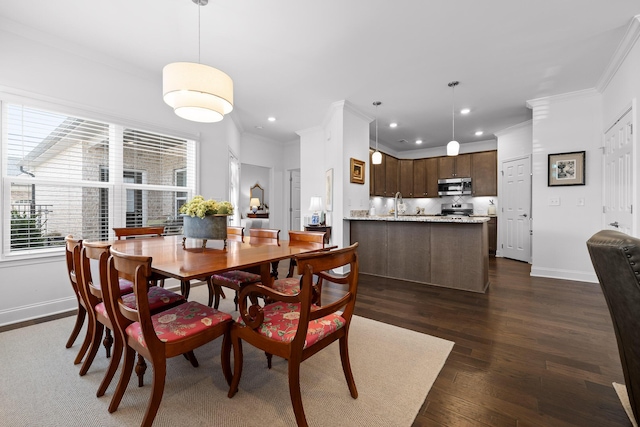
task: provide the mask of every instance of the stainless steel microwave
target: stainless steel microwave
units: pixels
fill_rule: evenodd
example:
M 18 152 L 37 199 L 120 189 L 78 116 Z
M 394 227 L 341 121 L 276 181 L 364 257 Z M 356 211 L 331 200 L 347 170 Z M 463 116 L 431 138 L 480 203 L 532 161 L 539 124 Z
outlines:
M 442 179 L 438 180 L 438 196 L 464 195 L 472 195 L 472 185 L 471 178 L 451 178 L 449 179 Z

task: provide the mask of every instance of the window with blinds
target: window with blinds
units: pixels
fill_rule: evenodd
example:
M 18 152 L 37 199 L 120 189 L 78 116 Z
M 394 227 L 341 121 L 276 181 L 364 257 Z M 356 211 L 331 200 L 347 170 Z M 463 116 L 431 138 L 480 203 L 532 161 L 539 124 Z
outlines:
M 194 141 L 127 127 L 118 124 L 77 117 L 11 103 L 2 103 L 2 175 L 4 194 L 3 213 L 3 254 L 38 253 L 64 247 L 64 237 L 69 234 L 89 240 L 105 240 L 113 238 L 112 227 L 135 227 L 151 225 L 164 225 L 166 234 L 181 233 L 182 222 L 177 210 L 194 193 L 196 170 Z

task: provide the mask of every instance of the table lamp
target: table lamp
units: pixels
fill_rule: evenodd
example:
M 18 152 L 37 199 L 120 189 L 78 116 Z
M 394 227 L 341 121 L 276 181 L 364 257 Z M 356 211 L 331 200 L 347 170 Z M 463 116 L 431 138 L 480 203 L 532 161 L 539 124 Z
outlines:
M 319 196 L 312 196 L 310 200 L 310 205 L 309 210 L 313 212 L 311 220 L 311 225 L 319 225 L 320 223 L 320 218 L 319 211 L 322 210 L 322 198 Z
M 256 213 L 261 203 L 260 202 L 259 198 L 252 197 L 250 200 L 250 206 L 254 214 Z

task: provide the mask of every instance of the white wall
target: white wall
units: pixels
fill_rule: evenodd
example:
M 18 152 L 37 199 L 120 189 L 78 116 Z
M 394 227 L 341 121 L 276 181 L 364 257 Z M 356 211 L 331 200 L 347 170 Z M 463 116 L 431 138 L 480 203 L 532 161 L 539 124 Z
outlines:
M 602 122 L 601 95 L 594 90 L 589 90 L 571 94 L 529 101 L 529 105 L 533 107 L 532 201 L 532 276 L 551 277 L 596 282 L 586 246 L 586 241 L 601 228 L 602 170 Z M 586 186 L 548 187 L 548 154 L 586 150 Z M 549 201 L 551 197 L 560 199 L 560 206 L 550 206 Z M 576 205 L 579 198 L 585 199 L 585 206 Z
M 199 124 L 178 118 L 162 99 L 161 68 L 150 74 L 105 57 L 97 57 L 93 52 L 14 26 L 0 29 L 0 57 L 3 65 L 0 69 L 0 91 L 29 99 L 24 102 L 35 105 L 46 105 L 69 113 L 82 112 L 97 119 L 114 120 L 148 130 L 199 138 L 200 186 L 198 191 L 206 197 L 228 198 L 228 145 L 239 148 L 240 134 L 234 122 L 228 118 L 217 124 Z M 63 254 L 49 258 L 0 262 L 1 287 L 5 297 L 0 300 L 0 325 L 72 309 L 77 305 L 66 273 L 64 258 Z

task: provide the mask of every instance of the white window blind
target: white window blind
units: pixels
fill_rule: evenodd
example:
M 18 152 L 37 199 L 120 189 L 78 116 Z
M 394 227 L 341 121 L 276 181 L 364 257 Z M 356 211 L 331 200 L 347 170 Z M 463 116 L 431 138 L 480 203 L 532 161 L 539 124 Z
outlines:
M 23 254 L 50 251 L 64 246 L 64 237 L 69 234 L 89 240 L 113 239 L 112 227 L 164 225 L 166 233 L 181 233 L 181 219 L 177 214 L 180 203 L 193 194 L 195 186 L 195 141 L 188 140 L 85 118 L 76 117 L 13 103 L 2 103 L 2 175 L 4 192 L 2 208 L 3 222 L 3 254 Z

